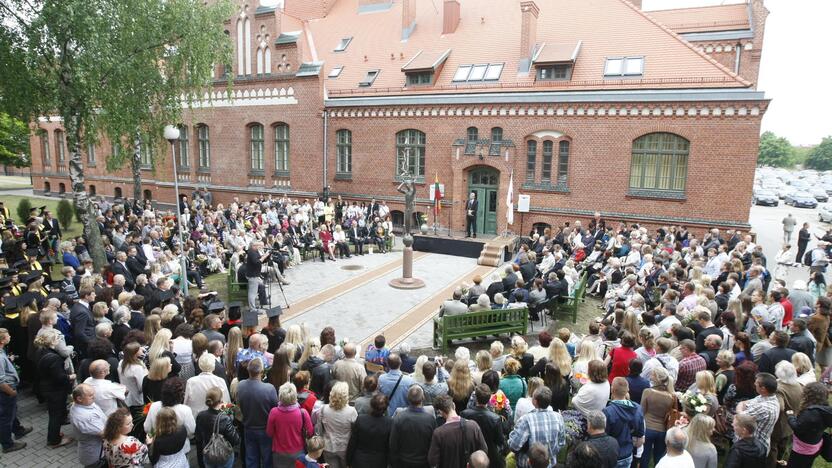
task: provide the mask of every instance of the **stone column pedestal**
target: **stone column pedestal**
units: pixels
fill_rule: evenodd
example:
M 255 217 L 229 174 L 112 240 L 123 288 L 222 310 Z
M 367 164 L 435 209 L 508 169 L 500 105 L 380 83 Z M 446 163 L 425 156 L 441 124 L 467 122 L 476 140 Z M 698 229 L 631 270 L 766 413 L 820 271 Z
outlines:
M 413 238 L 410 234 L 406 234 L 403 238 L 403 243 L 405 246 L 403 252 L 403 256 L 402 277 L 394 279 L 389 282 L 390 286 L 397 289 L 416 289 L 424 287 L 425 283 L 421 279 L 413 278 L 412 274 L 413 254 L 413 250 L 412 246 L 413 242 Z

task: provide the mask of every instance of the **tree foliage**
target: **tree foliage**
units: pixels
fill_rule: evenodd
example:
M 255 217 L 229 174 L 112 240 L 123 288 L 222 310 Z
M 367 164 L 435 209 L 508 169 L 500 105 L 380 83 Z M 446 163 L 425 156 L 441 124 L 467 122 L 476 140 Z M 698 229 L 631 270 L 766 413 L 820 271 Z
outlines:
M 810 152 L 807 158 L 806 163 L 807 167 L 818 170 L 828 170 L 832 169 L 832 136 L 828 136 L 823 139 L 821 143 Z
M 0 112 L 0 164 L 18 167 L 27 167 L 31 165 L 29 141 L 29 129 L 25 122 L 19 119 L 15 118 L 4 112 Z
M 21 224 L 25 224 L 29 217 L 29 214 L 31 210 L 32 206 L 30 199 L 26 198 L 22 198 L 17 207 L 17 215 L 19 220 Z
M 66 199 L 59 200 L 57 207 L 57 218 L 64 230 L 68 230 L 72 223 L 73 218 L 75 211 L 72 204 Z
M 761 135 L 759 147 L 758 165 L 781 167 L 791 167 L 794 163 L 794 151 L 790 142 L 784 137 L 779 137 L 771 131 L 766 131 Z
M 106 260 L 98 231 L 89 216 L 89 200 L 84 188 L 84 171 L 81 148 L 84 143 L 97 142 L 102 138 L 126 147 L 107 162 L 108 169 L 122 167 L 136 132 L 148 135 L 149 144 L 160 145 L 163 125 L 181 120 L 183 98 L 188 104 L 198 100 L 213 82 L 213 64 L 230 63 L 231 43 L 222 26 L 234 11 L 229 0 L 206 2 L 202 0 L 3 0 L 0 6 L 0 71 L 0 107 L 23 120 L 32 121 L 41 115 L 57 115 L 62 118 L 70 154 L 69 170 L 76 207 L 83 221 L 85 234 L 96 266 L 101 266 Z

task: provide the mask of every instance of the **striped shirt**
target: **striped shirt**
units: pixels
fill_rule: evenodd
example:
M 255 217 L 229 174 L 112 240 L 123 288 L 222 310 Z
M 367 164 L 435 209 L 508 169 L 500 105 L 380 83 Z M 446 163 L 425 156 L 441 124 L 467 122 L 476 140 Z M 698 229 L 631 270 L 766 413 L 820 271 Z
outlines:
M 761 441 L 766 448 L 767 454 L 770 449 L 770 438 L 778 418 L 780 411 L 779 402 L 774 394 L 769 396 L 758 396 L 748 401 L 746 405 L 744 413 L 753 416 L 757 423 L 757 428 L 754 435 L 755 439 Z M 735 442 L 739 440 L 735 434 Z

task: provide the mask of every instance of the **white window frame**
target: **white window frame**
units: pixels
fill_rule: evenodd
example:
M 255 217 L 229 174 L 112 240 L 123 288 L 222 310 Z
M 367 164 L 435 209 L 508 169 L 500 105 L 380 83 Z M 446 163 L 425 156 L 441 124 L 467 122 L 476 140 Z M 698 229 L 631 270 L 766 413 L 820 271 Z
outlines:
M 625 57 L 610 57 L 606 58 L 604 70 L 604 77 L 610 77 L 643 76 L 644 72 L 644 66 L 645 56 L 627 56 Z M 638 71 L 632 70 L 631 72 L 630 67 L 638 63 Z

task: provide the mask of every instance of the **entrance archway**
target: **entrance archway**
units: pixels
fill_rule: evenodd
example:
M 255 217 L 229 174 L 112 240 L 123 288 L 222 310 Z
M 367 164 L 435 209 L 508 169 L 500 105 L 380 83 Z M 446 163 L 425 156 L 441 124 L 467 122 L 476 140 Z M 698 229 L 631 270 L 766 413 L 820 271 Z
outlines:
M 497 230 L 497 209 L 499 182 L 499 172 L 493 168 L 485 167 L 476 167 L 470 171 L 468 179 L 468 194 L 475 192 L 478 202 L 477 219 L 477 234 L 496 234 Z

